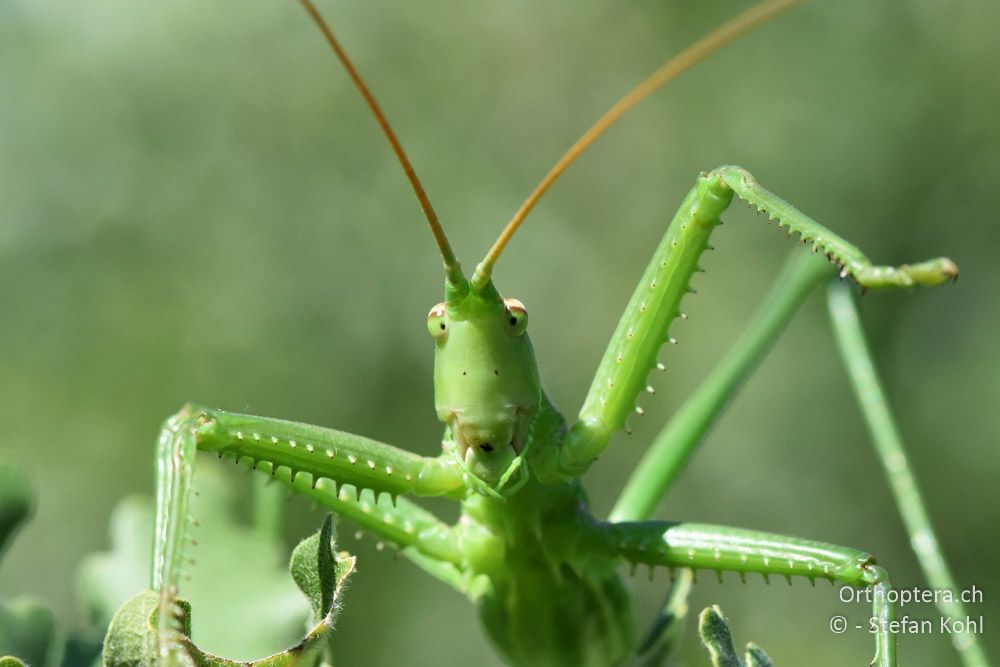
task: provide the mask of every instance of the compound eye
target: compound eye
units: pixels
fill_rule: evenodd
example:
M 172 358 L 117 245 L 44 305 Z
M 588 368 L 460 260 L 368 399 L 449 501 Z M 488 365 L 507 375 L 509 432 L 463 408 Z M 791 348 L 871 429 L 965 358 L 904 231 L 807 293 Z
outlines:
M 524 334 L 527 328 L 528 320 L 528 316 L 526 308 L 519 300 L 512 298 L 506 298 L 504 301 L 506 309 L 504 314 L 505 320 L 505 327 L 508 333 L 513 336 L 520 336 Z
M 439 303 L 429 310 L 427 322 L 428 330 L 431 336 L 439 341 L 443 341 L 447 335 L 448 327 L 445 303 Z

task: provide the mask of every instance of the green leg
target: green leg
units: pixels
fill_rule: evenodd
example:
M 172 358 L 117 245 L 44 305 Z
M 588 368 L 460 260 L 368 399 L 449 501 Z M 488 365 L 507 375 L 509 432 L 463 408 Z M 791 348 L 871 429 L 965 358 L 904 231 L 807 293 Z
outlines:
M 957 592 L 958 588 L 941 551 L 908 460 L 899 430 L 891 412 L 861 326 L 854 298 L 845 286 L 831 283 L 828 289 L 829 308 L 836 339 L 875 446 L 911 542 L 927 581 L 936 590 Z M 953 633 L 952 641 L 966 667 L 982 667 L 990 664 L 974 633 Z M 944 617 L 963 619 L 970 616 L 956 594 L 952 600 L 935 600 Z
M 461 487 L 461 472 L 452 458 L 426 458 L 362 437 L 338 431 L 284 421 L 224 412 L 188 405 L 164 424 L 158 443 L 157 466 L 157 506 L 152 577 L 152 587 L 160 596 L 158 607 L 158 651 L 167 663 L 183 661 L 183 635 L 179 623 L 184 614 L 178 603 L 178 589 L 183 570 L 188 524 L 192 519 L 190 509 L 196 451 L 200 449 L 241 460 L 274 477 L 279 482 L 358 523 L 364 529 L 394 544 L 425 570 L 474 597 L 475 585 L 461 571 L 461 558 L 450 528 L 431 514 L 396 494 L 413 492 L 426 495 L 445 494 Z M 258 512 L 269 515 L 269 503 L 263 500 Z
M 458 564 L 461 560 L 451 528 L 423 509 L 396 494 L 409 491 L 429 495 L 461 484 L 457 466 L 448 458 L 426 458 L 352 434 L 307 425 L 188 406 L 165 424 L 160 443 L 160 470 L 157 545 L 164 553 L 154 558 L 154 563 L 175 559 L 165 551 L 179 541 L 167 533 L 184 529 L 179 523 L 167 524 L 175 517 L 188 516 L 187 497 L 190 490 L 196 448 L 247 463 L 286 486 L 349 519 L 378 537 L 404 549 L 411 547 L 436 560 Z M 154 572 L 154 589 L 162 584 Z
M 781 272 L 747 330 L 739 341 L 708 377 L 683 404 L 656 438 L 626 484 L 609 517 L 611 521 L 629 521 L 647 519 L 653 514 L 657 504 L 670 487 L 707 431 L 738 389 L 784 330 L 793 315 L 815 287 L 832 274 L 832 267 L 809 254 L 795 253 Z
M 748 328 L 739 341 L 699 387 L 684 403 L 657 437 L 625 486 L 610 515 L 610 521 L 631 521 L 649 518 L 660 500 L 691 456 L 696 446 L 739 387 L 771 347 L 805 299 L 818 284 L 833 274 L 832 267 L 809 254 L 795 252 L 789 258 Z M 671 595 L 682 594 L 675 588 Z
M 186 664 L 185 657 L 184 633 L 181 624 L 185 614 L 178 601 L 179 582 L 183 575 L 184 553 L 189 541 L 187 534 L 188 524 L 191 520 L 190 499 L 192 491 L 196 445 L 196 433 L 193 425 L 186 423 L 183 412 L 167 420 L 159 436 L 156 462 L 157 470 L 157 508 L 154 531 L 154 549 L 151 577 L 151 588 L 159 594 L 157 617 L 157 636 L 156 649 L 162 665 Z
M 798 233 L 803 243 L 811 243 L 814 251 L 821 251 L 840 268 L 842 276 L 851 276 L 866 289 L 940 284 L 957 275 L 955 264 L 944 258 L 898 267 L 874 266 L 858 249 L 759 185 L 749 173 L 739 167 L 725 166 L 701 176 L 675 216 L 630 301 L 603 357 L 576 423 L 572 426 L 560 451 L 559 467 L 563 474 L 577 477 L 583 474 L 606 447 L 611 435 L 624 426 L 626 417 L 635 410 L 637 395 L 648 387 L 647 376 L 656 363 L 659 347 L 669 339 L 668 326 L 679 313 L 680 302 L 687 291 L 701 254 L 708 246 L 708 239 L 734 195 L 762 211 L 791 233 Z
M 378 495 L 384 493 L 393 496 L 410 493 L 427 496 L 450 494 L 463 488 L 461 467 L 453 456 L 425 457 L 360 436 L 336 430 L 282 420 L 227 412 L 189 405 L 182 412 L 187 423 L 194 424 L 197 449 L 248 461 L 255 467 L 266 463 L 272 472 L 286 467 L 294 477 L 302 473 L 309 474 L 313 480 L 328 479 L 339 485 L 349 485 L 358 490 L 367 489 Z
M 701 524 L 657 521 L 640 522 L 598 523 L 593 526 L 593 548 L 607 554 L 622 557 L 634 564 L 675 568 L 705 569 L 717 572 L 758 573 L 767 578 L 771 575 L 780 575 L 790 579 L 794 574 L 812 579 L 823 578 L 854 587 L 873 589 L 873 617 L 878 620 L 874 666 L 891 667 L 896 664 L 895 636 L 889 631 L 889 624 L 895 617 L 895 609 L 887 594 L 891 587 L 887 571 L 876 565 L 873 555 L 860 550 L 814 541 L 748 530 Z

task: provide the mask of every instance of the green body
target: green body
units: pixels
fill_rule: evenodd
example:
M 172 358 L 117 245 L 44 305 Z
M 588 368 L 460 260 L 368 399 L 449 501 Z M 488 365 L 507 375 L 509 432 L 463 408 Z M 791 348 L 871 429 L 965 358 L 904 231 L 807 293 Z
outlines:
M 808 293 L 834 273 L 830 266 L 803 253 L 789 264 L 745 337 L 650 447 L 648 458 L 626 486 L 609 521 L 592 516 L 579 480 L 636 408 L 637 395 L 650 389 L 649 377 L 701 254 L 733 196 L 759 208 L 868 289 L 941 283 L 955 276 L 954 264 L 945 258 L 900 268 L 872 266 L 861 252 L 769 192 L 739 167 L 725 167 L 701 176 L 675 216 L 617 327 L 577 419 L 569 425 L 544 395 L 527 331 L 527 316 L 518 302 L 501 298 L 482 264 L 469 282 L 455 266 L 449 270 L 444 303 L 432 309 L 427 326 L 436 341 L 435 405 L 446 430 L 439 457 L 423 457 L 364 437 L 320 427 L 190 406 L 167 422 L 159 443 L 159 506 L 152 586 L 161 593 L 160 644 L 164 656 L 182 655 L 173 619 L 186 522 L 196 448 L 244 462 L 379 536 L 424 570 L 465 594 L 479 606 L 486 632 L 511 665 L 612 665 L 664 642 L 669 633 L 661 627 L 641 642 L 628 595 L 619 576 L 619 565 L 698 569 L 826 579 L 852 586 L 889 590 L 888 575 L 868 552 L 814 541 L 720 526 L 647 520 L 702 435 Z M 447 496 L 461 500 L 462 515 L 454 525 L 446 524 L 401 495 Z M 895 665 L 895 638 L 885 630 L 876 634 L 876 665 Z M 962 654 L 968 665 L 987 664 L 974 640 Z M 893 619 L 894 607 L 876 595 L 873 615 Z
M 545 485 L 531 480 L 505 503 L 477 494 L 464 501 L 462 521 L 493 536 L 487 553 L 469 560 L 468 567 L 489 577 L 490 589 L 480 602 L 483 625 L 498 648 L 513 665 L 611 665 L 635 650 L 636 633 L 630 598 L 617 572 L 620 559 L 612 553 L 595 553 L 585 541 L 593 539 L 588 526 L 594 520 L 587 511 L 585 495 L 578 484 Z
M 479 609 L 484 627 L 500 653 L 514 666 L 616 666 L 638 655 L 647 664 L 661 664 L 668 657 L 694 570 L 820 579 L 875 591 L 872 615 L 887 624 L 894 618 L 888 574 L 866 551 L 809 540 L 715 525 L 650 520 L 652 512 L 705 432 L 811 290 L 831 277 L 835 269 L 803 252 L 782 273 L 748 332 L 655 440 L 607 519 L 592 515 L 580 480 L 635 411 L 640 393 L 654 390 L 651 375 L 685 294 L 721 215 L 735 198 L 756 208 L 866 289 L 937 285 L 957 276 L 956 266 L 946 258 L 897 267 L 873 265 L 859 250 L 767 190 L 742 168 L 728 165 L 701 175 L 673 218 L 621 318 L 575 420 L 565 420 L 544 394 L 528 333 L 527 313 L 519 301 L 502 298 L 491 278 L 493 263 L 524 215 L 517 216 L 470 278 L 465 278 L 422 189 L 381 112 L 313 5 L 302 0 L 368 101 L 410 178 L 440 248 L 447 276 L 444 302 L 431 309 L 427 329 L 436 342 L 434 377 L 436 415 L 445 426 L 441 455 L 428 457 L 343 431 L 189 405 L 167 421 L 159 439 L 157 520 L 151 586 L 158 598 L 154 620 L 155 662 L 191 664 L 179 593 L 196 450 L 209 451 L 247 464 L 376 535 L 428 573 L 466 595 Z M 651 90 L 744 31 L 791 6 L 795 0 L 771 0 L 725 24 L 666 65 L 616 105 L 576 144 L 584 146 Z M 642 640 L 620 572 L 623 564 L 680 569 L 682 583 Z M 404 496 L 444 496 L 461 502 L 459 521 L 449 525 Z M 901 450 L 877 405 L 863 401 L 882 451 L 899 458 Z M 918 495 L 898 501 L 914 534 L 932 534 Z M 884 625 L 875 635 L 875 666 L 896 665 L 895 637 Z M 973 636 L 964 636 L 958 648 L 967 666 L 987 663 Z M 868 355 L 852 332 L 843 351 L 849 362 Z M 948 574 L 936 549 L 921 554 L 936 575 Z M 709 613 L 702 634 L 717 636 L 721 622 Z M 878 382 L 863 374 L 855 380 L 862 394 Z M 907 492 L 905 480 L 897 477 L 896 491 Z M 568 162 L 560 161 L 550 174 L 553 179 Z

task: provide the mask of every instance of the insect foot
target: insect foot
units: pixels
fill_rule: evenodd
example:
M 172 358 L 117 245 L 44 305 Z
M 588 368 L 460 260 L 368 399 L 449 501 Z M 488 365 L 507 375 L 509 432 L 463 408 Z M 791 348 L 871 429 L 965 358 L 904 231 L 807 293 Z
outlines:
M 801 242 L 812 243 L 814 252 L 822 251 L 827 258 L 839 268 L 841 278 L 850 276 L 863 288 L 885 289 L 918 286 L 934 286 L 957 279 L 959 271 L 956 263 L 946 257 L 940 257 L 922 262 L 897 266 L 874 265 L 860 249 L 821 225 L 780 197 L 764 188 L 753 175 L 741 167 L 733 165 L 727 165 L 718 168 L 705 177 L 714 183 L 721 182 L 741 200 L 758 210 L 766 213 L 770 221 L 777 221 L 778 229 L 785 229 L 789 235 L 798 234 Z

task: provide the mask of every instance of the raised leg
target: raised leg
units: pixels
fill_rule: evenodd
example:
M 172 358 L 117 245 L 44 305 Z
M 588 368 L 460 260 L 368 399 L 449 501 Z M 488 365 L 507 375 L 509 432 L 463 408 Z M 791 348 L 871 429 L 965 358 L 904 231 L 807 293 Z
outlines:
M 867 552 L 826 543 L 747 530 L 701 524 L 658 521 L 599 523 L 594 525 L 592 547 L 610 555 L 620 556 L 632 563 L 673 568 L 707 569 L 718 572 L 759 573 L 767 579 L 770 575 L 779 575 L 790 579 L 794 574 L 812 579 L 821 578 L 855 587 L 873 589 L 873 616 L 876 620 L 876 652 L 873 664 L 882 667 L 893 667 L 896 663 L 895 637 L 888 629 L 896 611 L 887 593 L 891 588 L 887 572 L 876 564 L 873 556 Z
M 747 330 L 701 385 L 689 396 L 654 440 L 623 489 L 609 516 L 610 521 L 631 521 L 647 519 L 653 514 L 657 504 L 670 487 L 705 434 L 739 388 L 784 330 L 791 318 L 814 288 L 834 273 L 831 266 L 808 254 L 794 253 L 781 272 Z
M 157 460 L 157 508 L 151 588 L 159 593 L 157 648 L 166 665 L 183 661 L 183 633 L 179 623 L 184 614 L 178 603 L 178 590 L 183 571 L 193 485 L 195 456 L 198 448 L 248 463 L 286 485 L 358 523 L 364 529 L 400 547 L 403 554 L 434 575 L 475 598 L 477 583 L 464 575 L 451 528 L 426 511 L 396 495 L 403 493 L 442 495 L 458 489 L 462 485 L 460 468 L 450 457 L 426 458 L 362 437 L 338 431 L 284 421 L 217 411 L 189 405 L 167 420 L 159 438 Z
M 626 417 L 636 409 L 636 397 L 648 386 L 647 376 L 657 362 L 657 350 L 669 337 L 669 325 L 679 313 L 680 302 L 686 292 L 700 256 L 707 246 L 710 234 L 735 195 L 762 211 L 791 233 L 798 233 L 803 243 L 810 242 L 815 252 L 821 251 L 839 268 L 843 276 L 851 276 L 866 289 L 939 284 L 958 275 L 954 263 L 944 258 L 898 267 L 874 266 L 858 249 L 759 185 L 749 173 L 739 167 L 725 166 L 701 176 L 675 216 L 630 301 L 607 348 L 575 424 L 571 428 L 560 452 L 560 467 L 565 475 L 581 476 L 605 448 L 612 433 L 624 426 Z
M 445 495 L 463 488 L 460 465 L 453 456 L 425 457 L 357 435 L 326 428 L 276 419 L 239 414 L 190 405 L 184 411 L 184 419 L 194 427 L 197 449 L 240 459 L 247 459 L 252 465 L 269 464 L 269 470 L 289 469 L 293 477 L 305 472 L 315 480 L 324 478 L 359 489 L 368 489 L 377 494 L 387 493 L 391 496 L 409 493 L 426 496 Z

